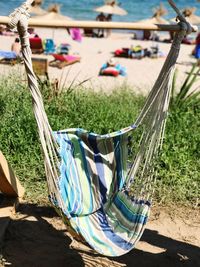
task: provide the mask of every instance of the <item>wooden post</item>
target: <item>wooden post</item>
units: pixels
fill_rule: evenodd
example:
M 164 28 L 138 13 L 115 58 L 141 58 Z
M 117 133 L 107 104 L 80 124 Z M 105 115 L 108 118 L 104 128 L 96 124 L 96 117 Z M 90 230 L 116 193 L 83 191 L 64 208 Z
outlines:
M 1 195 L 3 192 L 3 200 L 0 201 L 0 251 L 2 247 L 4 239 L 5 233 L 10 221 L 11 215 L 15 212 L 18 205 L 18 198 L 22 198 L 24 194 L 25 190 L 24 189 L 21 185 L 19 181 L 16 177 L 12 169 L 5 158 L 1 151 L 0 152 L 0 191 Z
M 15 175 L 11 167 L 5 158 L 1 151 L 0 152 L 0 192 L 6 195 L 7 196 L 13 197 L 17 197 L 22 198 L 24 194 L 25 190 L 24 189 Z
M 67 21 L 61 20 L 46 20 L 42 19 L 30 18 L 28 22 L 29 23 L 29 27 L 39 27 L 60 28 L 80 28 L 107 29 L 113 29 L 134 30 L 142 30 L 163 31 L 174 31 L 172 32 L 180 31 L 180 25 L 176 24 L 176 25 L 169 24 L 163 25 L 165 24 L 151 24 L 147 25 L 144 23 L 121 22 L 110 22 L 88 21 L 78 21 L 74 20 L 70 21 L 66 20 Z M 10 18 L 5 16 L 0 16 L 0 24 L 2 24 L 6 25 L 10 22 Z M 198 31 L 198 29 L 196 26 L 192 26 L 194 32 Z

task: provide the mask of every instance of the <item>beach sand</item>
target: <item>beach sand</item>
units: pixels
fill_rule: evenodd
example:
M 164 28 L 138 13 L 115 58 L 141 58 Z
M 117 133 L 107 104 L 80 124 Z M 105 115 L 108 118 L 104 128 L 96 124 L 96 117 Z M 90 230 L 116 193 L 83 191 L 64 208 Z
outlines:
M 96 38 L 84 37 L 81 43 L 72 40 L 71 38 L 65 30 L 56 30 L 38 28 L 36 31 L 42 38 L 53 38 L 56 44 L 65 43 L 69 43 L 72 47 L 70 54 L 76 55 L 81 57 L 81 62 L 70 66 L 66 66 L 61 70 L 57 68 L 49 67 L 48 72 L 51 81 L 58 79 L 61 85 L 65 84 L 67 88 L 75 79 L 74 85 L 87 80 L 83 85 L 94 90 L 102 90 L 106 92 L 122 86 L 126 85 L 133 89 L 137 93 L 147 94 L 151 89 L 158 75 L 165 60 L 163 57 L 155 59 L 149 58 L 144 58 L 140 60 L 136 59 L 117 58 L 117 62 L 126 68 L 128 73 L 126 77 L 119 76 L 116 78 L 112 77 L 98 76 L 100 68 L 108 59 L 112 57 L 112 52 L 123 47 L 131 48 L 131 45 L 140 45 L 144 48 L 149 48 L 153 46 L 158 45 L 161 51 L 167 54 L 170 48 L 170 44 L 167 43 L 147 41 L 133 40 L 131 33 L 125 33 L 113 32 L 109 38 Z M 195 60 L 191 55 L 194 45 L 188 45 L 182 44 L 180 54 L 176 66 L 178 70 L 178 84 L 179 86 L 190 69 Z M 14 67 L 0 65 L 0 75 L 6 75 L 12 71 L 16 71 L 19 73 L 23 73 L 23 67 L 18 65 Z M 10 37 L 0 36 L 0 50 L 9 50 L 14 39 L 14 37 Z M 48 58 L 48 61 L 52 60 L 53 56 L 33 55 L 33 57 L 41 58 Z

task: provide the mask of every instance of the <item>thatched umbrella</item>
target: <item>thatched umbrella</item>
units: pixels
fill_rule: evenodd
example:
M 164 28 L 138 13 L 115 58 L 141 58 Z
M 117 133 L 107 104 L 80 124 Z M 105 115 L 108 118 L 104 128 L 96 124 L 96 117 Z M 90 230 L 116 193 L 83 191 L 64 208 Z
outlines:
M 30 9 L 29 10 L 31 14 L 36 15 L 43 15 L 47 13 L 47 11 L 41 8 L 42 2 L 44 1 L 40 0 L 35 0 L 31 5 Z
M 154 12 L 153 16 L 150 18 L 138 21 L 136 22 L 141 23 L 142 23 L 146 25 L 149 24 L 169 24 L 169 22 L 161 16 L 163 16 L 167 14 L 167 11 L 161 3 L 160 6 L 152 11 L 154 11 Z
M 38 6 L 42 5 L 43 1 L 44 0 L 37 0 L 33 1 L 34 2 L 30 5 L 33 6 L 40 5 Z
M 73 19 L 67 16 L 62 15 L 60 12 L 60 6 L 56 4 L 49 6 L 48 11 L 49 12 L 47 12 L 43 15 L 34 17 L 35 19 L 50 20 L 73 20 Z
M 50 21 L 59 21 L 74 20 L 71 17 L 65 16 L 60 13 L 60 5 L 56 4 L 55 4 L 48 6 L 48 12 L 46 14 L 38 16 L 35 16 L 34 19 Z M 56 29 L 53 29 L 52 34 L 52 38 L 54 39 L 55 32 L 54 30 Z
M 155 8 L 153 11 L 153 16 L 149 18 L 143 20 L 137 21 L 136 22 L 144 25 L 145 26 L 151 24 L 169 24 L 169 22 L 161 16 L 165 16 L 163 15 L 167 14 L 167 11 L 161 3 L 160 3 L 159 7 Z M 143 33 L 143 38 L 149 40 L 150 38 L 155 39 L 157 38 L 157 34 L 154 33 L 148 30 L 144 30 Z
M 118 15 L 122 16 L 127 14 L 127 11 L 120 7 L 117 3 L 117 1 L 111 0 L 110 1 L 106 1 L 105 3 L 106 4 L 102 6 L 94 9 L 94 11 L 101 13 L 101 12 L 104 13 L 109 14 Z
M 182 12 L 184 16 L 185 16 L 187 21 L 191 24 L 198 25 L 200 24 L 200 16 L 195 15 L 194 12 L 195 14 L 196 8 L 194 7 L 187 7 L 189 8 L 185 8 Z M 171 19 L 172 22 L 175 22 L 176 20 L 176 18 Z

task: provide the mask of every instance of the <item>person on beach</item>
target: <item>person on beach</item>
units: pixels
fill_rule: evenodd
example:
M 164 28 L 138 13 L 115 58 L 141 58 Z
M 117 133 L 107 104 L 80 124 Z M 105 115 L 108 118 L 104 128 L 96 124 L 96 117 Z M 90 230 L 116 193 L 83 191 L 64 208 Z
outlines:
M 110 22 L 111 20 L 112 22 L 112 14 L 108 14 L 106 18 L 106 21 Z
M 127 75 L 126 68 L 120 65 L 115 59 L 115 58 L 111 57 L 113 58 L 111 58 L 105 63 L 104 63 L 100 69 L 99 75 L 115 76 L 116 78 L 119 75 L 125 76 Z
M 112 20 L 112 14 L 108 14 L 106 18 L 106 20 L 107 22 L 111 22 Z M 107 29 L 107 36 L 105 37 L 109 37 L 111 34 L 111 29 Z
M 4 25 L 0 25 L 0 35 L 4 35 L 5 30 L 5 26 Z
M 195 43 L 196 44 L 193 52 L 192 53 L 195 57 L 197 59 L 198 65 L 199 67 L 200 63 L 200 33 L 198 33 L 196 38 Z
M 11 51 L 15 52 L 17 56 L 20 56 L 21 52 L 21 46 L 19 38 L 15 38 L 15 40 L 11 47 Z
M 39 37 L 37 33 L 35 33 L 35 29 L 33 28 L 28 28 L 29 38 L 38 38 Z
M 98 16 L 97 14 L 96 21 L 103 21 L 101 22 L 106 21 L 106 17 L 102 11 Z M 98 29 L 97 36 L 100 37 L 104 37 L 104 29 Z

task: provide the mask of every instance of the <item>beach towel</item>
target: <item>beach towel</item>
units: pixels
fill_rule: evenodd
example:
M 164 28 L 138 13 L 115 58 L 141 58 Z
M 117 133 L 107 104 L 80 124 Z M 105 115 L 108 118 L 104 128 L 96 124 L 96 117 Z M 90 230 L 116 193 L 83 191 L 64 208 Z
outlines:
M 13 51 L 1 51 L 0 49 L 0 58 L 3 59 L 16 59 L 17 57 L 16 53 Z
M 99 76 L 100 75 L 112 76 L 117 77 L 119 75 L 124 76 L 128 75 L 127 74 L 126 68 L 120 65 L 121 64 L 115 64 L 114 66 L 110 66 L 108 63 L 104 63 L 106 64 L 103 64 L 100 70 Z
M 70 34 L 73 40 L 79 42 L 83 41 L 82 40 L 82 36 L 81 32 L 79 28 L 71 28 L 70 30 Z

